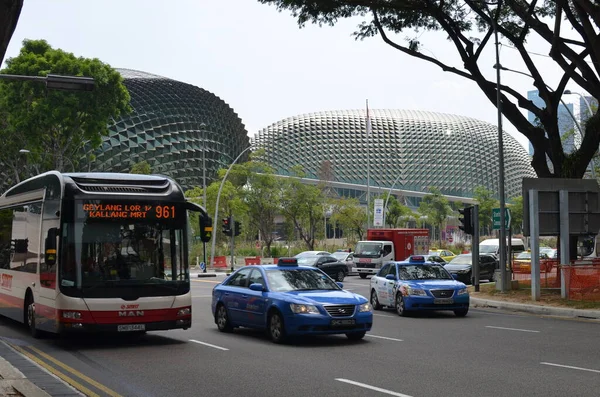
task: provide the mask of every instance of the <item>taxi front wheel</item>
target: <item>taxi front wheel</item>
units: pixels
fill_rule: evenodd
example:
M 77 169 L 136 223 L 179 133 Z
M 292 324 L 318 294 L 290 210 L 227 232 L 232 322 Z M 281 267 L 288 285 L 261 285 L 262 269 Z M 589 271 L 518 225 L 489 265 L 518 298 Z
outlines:
M 396 311 L 399 316 L 403 316 L 404 317 L 408 315 L 408 314 L 405 308 L 405 305 L 402 294 L 397 294 L 396 299 Z
M 274 311 L 269 317 L 268 326 L 268 332 L 271 339 L 274 343 L 283 343 L 286 337 L 284 325 L 282 316 L 278 312 Z

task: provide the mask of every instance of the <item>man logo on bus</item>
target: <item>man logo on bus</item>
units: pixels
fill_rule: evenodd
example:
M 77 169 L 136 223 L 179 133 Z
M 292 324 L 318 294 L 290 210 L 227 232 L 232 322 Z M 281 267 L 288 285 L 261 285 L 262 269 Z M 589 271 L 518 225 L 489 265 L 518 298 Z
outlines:
M 144 311 L 139 311 L 119 311 L 118 313 L 119 317 L 129 317 L 144 316 Z

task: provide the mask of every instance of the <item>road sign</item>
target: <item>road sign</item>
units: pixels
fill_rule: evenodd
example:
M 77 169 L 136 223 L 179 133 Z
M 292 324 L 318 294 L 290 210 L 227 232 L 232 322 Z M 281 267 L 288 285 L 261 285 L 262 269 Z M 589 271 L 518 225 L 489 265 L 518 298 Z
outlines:
M 373 225 L 376 226 L 383 226 L 383 208 L 384 200 L 382 199 L 375 199 L 374 202 L 374 218 Z
M 500 208 L 493 208 L 492 211 L 492 216 L 493 222 L 492 229 L 497 230 L 501 229 L 500 228 L 500 224 L 501 218 Z M 506 229 L 510 228 L 511 222 L 511 214 L 509 208 L 505 208 L 505 229 Z
M 200 267 L 203 272 L 206 268 L 205 264 L 204 262 L 200 262 Z

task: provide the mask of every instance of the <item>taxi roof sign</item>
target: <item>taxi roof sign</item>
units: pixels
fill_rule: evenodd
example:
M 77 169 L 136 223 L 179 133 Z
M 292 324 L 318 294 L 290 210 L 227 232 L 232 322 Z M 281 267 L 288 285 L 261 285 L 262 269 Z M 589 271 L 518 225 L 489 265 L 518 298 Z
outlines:
M 424 263 L 425 261 L 425 257 L 421 255 L 413 255 L 409 257 L 409 262 L 414 263 Z
M 277 264 L 277 266 L 298 266 L 298 263 L 297 258 L 291 257 L 286 257 L 282 258 L 279 258 Z

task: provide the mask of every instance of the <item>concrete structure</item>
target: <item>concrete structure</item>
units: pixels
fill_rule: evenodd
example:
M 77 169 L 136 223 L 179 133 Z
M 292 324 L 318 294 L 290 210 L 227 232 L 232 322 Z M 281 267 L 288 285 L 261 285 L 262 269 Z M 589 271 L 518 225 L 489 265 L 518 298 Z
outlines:
M 96 158 L 88 163 L 84 168 L 93 171 L 129 172 L 134 164 L 145 161 L 150 164 L 152 172 L 166 175 L 176 179 L 185 189 L 202 185 L 202 175 L 203 150 L 205 158 L 207 185 L 216 178 L 216 172 L 221 168 L 226 168 L 238 154 L 248 147 L 249 141 L 245 127 L 241 120 L 231 107 L 217 96 L 199 87 L 167 78 L 143 72 L 125 69 L 117 69 L 124 78 L 124 83 L 130 93 L 133 112 L 116 120 L 109 126 L 110 134 L 104 138 L 102 146 L 93 152 Z M 86 160 L 93 153 L 88 150 Z
M 443 195 L 472 198 L 475 187 L 482 186 L 494 192 L 498 191 L 498 147 L 496 126 L 476 119 L 456 115 L 419 111 L 383 109 L 369 111 L 372 122 L 372 134 L 366 137 L 366 110 L 349 110 L 327 111 L 299 115 L 287 118 L 262 129 L 254 138 L 254 142 L 265 149 L 264 161 L 273 166 L 278 174 L 289 175 L 291 167 L 298 164 L 303 167 L 307 178 L 361 185 L 367 185 L 367 162 L 369 162 L 371 179 L 369 184 L 377 190 L 393 188 L 401 190 L 404 197 L 415 198 L 409 205 L 417 205 L 418 200 L 431 186 L 439 188 Z M 527 152 L 512 136 L 504 132 L 504 143 L 506 194 L 509 198 L 521 195 L 521 181 L 523 177 L 535 177 Z M 338 188 L 339 195 L 359 197 L 366 202 L 364 189 Z

